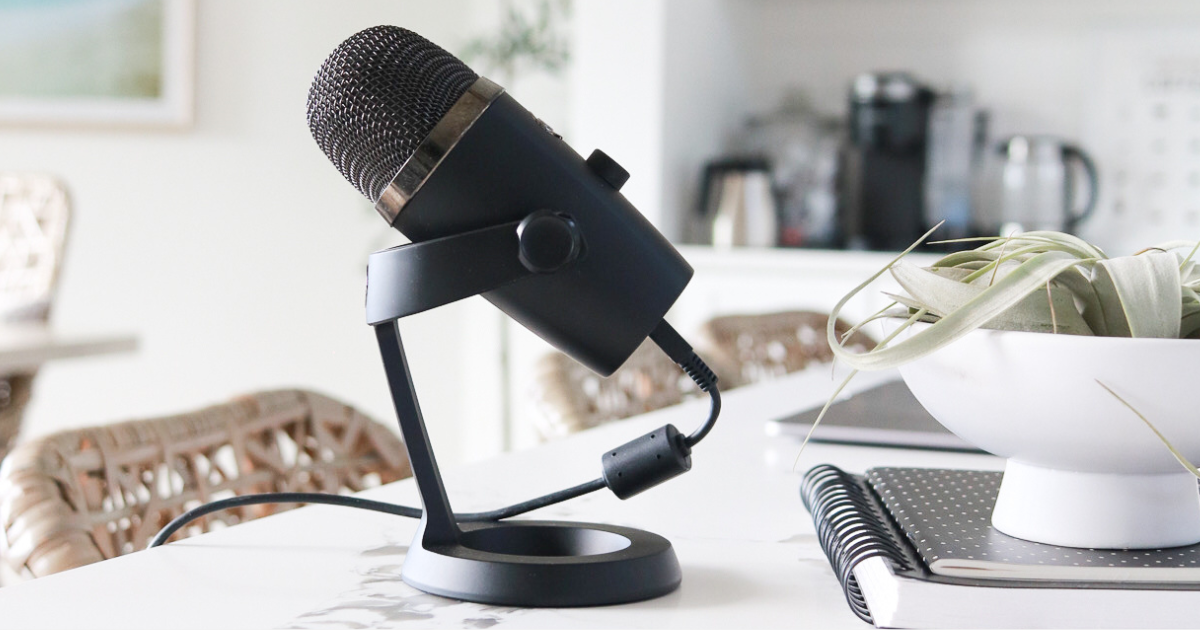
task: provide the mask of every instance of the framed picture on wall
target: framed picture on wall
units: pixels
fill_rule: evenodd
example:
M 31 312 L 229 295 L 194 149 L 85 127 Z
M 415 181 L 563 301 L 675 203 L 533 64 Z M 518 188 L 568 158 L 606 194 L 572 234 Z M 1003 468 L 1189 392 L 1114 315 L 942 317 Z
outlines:
M 193 112 L 194 0 L 0 0 L 0 126 L 53 126 L 64 125 L 185 127 L 191 124 Z

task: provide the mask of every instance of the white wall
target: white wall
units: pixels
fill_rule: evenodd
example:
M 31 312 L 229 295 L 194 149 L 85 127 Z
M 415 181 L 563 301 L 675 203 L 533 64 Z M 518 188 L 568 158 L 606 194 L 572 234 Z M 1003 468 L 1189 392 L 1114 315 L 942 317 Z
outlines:
M 1096 37 L 1110 31 L 1200 26 L 1200 5 L 1186 0 L 1145 0 L 1134 3 L 1120 0 L 802 0 L 734 0 L 753 15 L 738 36 L 747 55 L 752 100 L 767 106 L 777 103 L 789 86 L 803 86 L 822 110 L 844 113 L 850 79 L 861 71 L 909 69 L 937 87 L 968 84 L 975 88 L 978 101 L 994 110 L 996 127 L 1003 132 L 1054 133 L 1078 138 L 1082 131 L 1082 115 L 1100 77 L 1096 63 Z
M 720 0 L 671 0 L 667 5 L 668 12 L 663 65 L 663 177 L 665 182 L 658 203 L 664 214 L 657 226 L 669 237 L 678 240 L 685 230 L 684 213 L 692 211 L 698 205 L 701 175 L 704 165 L 727 150 L 738 121 L 757 109 L 755 100 L 748 98 L 748 89 L 745 43 L 736 36 L 745 29 L 739 27 L 748 16 L 743 3 Z
M 75 213 L 54 322 L 65 330 L 132 331 L 141 338 L 141 350 L 130 356 L 57 362 L 43 369 L 26 423 L 25 438 L 64 428 L 182 411 L 255 389 L 298 386 L 316 388 L 357 405 L 390 425 L 394 424 L 378 354 L 363 315 L 364 265 L 369 251 L 398 242 L 366 201 L 340 176 L 310 138 L 305 121 L 306 94 L 314 72 L 339 41 L 362 28 L 386 22 L 406 26 L 454 51 L 471 34 L 463 26 L 468 0 L 417 1 L 205 0 L 197 3 L 196 123 L 181 132 L 0 128 L 0 170 L 47 171 L 65 179 L 72 191 Z M 463 359 L 474 354 L 468 322 L 482 305 L 463 304 L 406 319 L 402 324 L 416 381 L 439 456 L 451 461 L 491 451 L 495 443 L 480 445 L 497 420 L 482 415 L 469 378 L 477 364 Z
M 567 137 L 584 156 L 597 146 L 612 156 L 632 174 L 622 193 L 668 237 L 679 238 L 683 224 L 680 214 L 695 203 L 700 170 L 708 159 L 720 155 L 735 124 L 754 103 L 746 98 L 742 50 L 735 26 L 750 7 L 744 3 L 725 0 L 619 0 L 606 2 L 584 1 L 577 4 L 574 33 L 576 50 L 570 103 L 571 135 Z
M 570 93 L 570 135 L 564 138 L 585 157 L 598 147 L 619 163 L 632 175 L 621 192 L 656 225 L 662 220 L 664 117 L 664 99 L 663 95 L 666 13 L 666 0 L 576 1 L 574 16 L 572 78 Z

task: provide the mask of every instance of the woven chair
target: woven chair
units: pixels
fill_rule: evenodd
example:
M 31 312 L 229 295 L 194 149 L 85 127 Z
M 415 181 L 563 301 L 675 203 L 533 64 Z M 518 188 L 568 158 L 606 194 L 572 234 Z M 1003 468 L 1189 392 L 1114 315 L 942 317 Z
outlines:
M 632 416 L 675 404 L 694 391 L 697 386 L 652 342 L 647 339 L 612 376 L 601 377 L 563 353 L 555 352 L 542 356 L 536 367 L 533 396 L 538 406 L 536 431 L 543 440 L 561 437 L 607 422 Z M 719 378 L 723 378 L 717 367 L 711 365 Z
M 739 384 L 753 383 L 774 378 L 804 369 L 812 364 L 832 362 L 833 354 L 827 341 L 826 332 L 829 316 L 823 313 L 808 311 L 792 311 L 766 314 L 722 316 L 708 321 L 700 330 L 700 340 L 715 360 L 738 368 L 734 378 Z M 846 342 L 847 348 L 861 352 L 874 348 L 877 342 L 860 330 L 855 332 Z M 851 328 L 847 322 L 838 319 L 834 328 L 841 337 Z
M 0 325 L 47 321 L 61 265 L 70 214 L 69 198 L 63 185 L 51 177 L 39 175 L 24 175 L 0 172 Z M 8 452 L 19 432 L 23 414 L 29 400 L 36 371 L 0 374 L 0 460 Z
M 650 341 L 645 341 L 613 376 L 602 378 L 560 352 L 543 356 L 537 365 L 533 395 L 539 408 L 536 429 L 543 440 L 557 438 L 611 421 L 629 417 L 679 403 L 686 397 L 701 395 L 692 381 Z M 826 315 L 810 312 L 786 312 L 759 315 L 717 317 L 704 325 L 697 343 L 701 355 L 718 376 L 722 391 L 800 370 L 812 364 L 831 361 L 832 353 L 825 340 Z M 874 348 L 875 342 L 859 331 L 851 338 L 850 347 Z M 839 320 L 836 328 L 844 333 L 850 326 Z
M 174 517 L 202 503 L 229 496 L 267 492 L 351 492 L 411 475 L 403 444 L 391 431 L 348 406 L 316 393 L 288 390 L 254 394 L 186 414 L 62 432 L 17 446 L 0 468 L 0 552 L 5 584 L 43 576 L 144 549 L 150 538 Z M 213 513 L 181 531 L 177 536 L 193 535 L 212 529 L 216 524 L 231 525 L 295 506 L 259 505 Z

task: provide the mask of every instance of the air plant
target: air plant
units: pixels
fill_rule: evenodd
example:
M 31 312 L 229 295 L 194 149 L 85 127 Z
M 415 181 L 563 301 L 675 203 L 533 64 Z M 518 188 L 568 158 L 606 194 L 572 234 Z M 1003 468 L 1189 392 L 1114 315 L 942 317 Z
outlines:
M 817 424 L 841 391 L 858 371 L 894 368 L 927 355 L 979 328 L 1092 336 L 1200 339 L 1200 264 L 1195 259 L 1200 243 L 1174 241 L 1151 247 L 1131 256 L 1109 258 L 1101 249 L 1077 237 L 1060 232 L 1034 231 L 1001 238 L 961 239 L 954 242 L 983 241 L 976 249 L 946 255 L 926 269 L 902 261 L 904 257 L 931 235 L 932 230 L 840 300 L 834 308 L 829 321 L 834 323 L 847 302 L 888 271 L 905 293 L 889 296 L 894 302 L 840 336 L 830 324 L 826 335 L 836 357 L 854 369 L 822 409 Z M 851 352 L 842 341 L 868 323 L 886 317 L 903 319 L 874 349 L 863 353 Z M 1142 415 L 1131 407 L 1188 469 L 1196 471 Z M 930 325 L 898 341 L 896 337 L 919 321 Z
M 916 244 L 845 296 L 832 310 L 835 319 L 848 301 L 888 270 L 908 295 L 888 295 L 896 302 L 856 327 L 879 318 L 903 315 L 907 318 L 880 348 L 857 355 L 844 348 L 831 327 L 826 332 L 835 355 L 857 370 L 889 369 L 928 354 L 979 328 L 1081 335 L 1133 337 L 1200 338 L 1200 267 L 1194 259 L 1198 243 L 1176 241 L 1152 247 L 1132 256 L 1108 258 L 1102 250 L 1073 235 L 1042 231 L 986 240 L 979 248 L 947 255 L 928 268 L 919 268 L 901 260 Z M 899 343 L 890 343 L 895 336 L 919 320 L 933 324 Z M 1173 251 L 1191 248 L 1186 258 Z

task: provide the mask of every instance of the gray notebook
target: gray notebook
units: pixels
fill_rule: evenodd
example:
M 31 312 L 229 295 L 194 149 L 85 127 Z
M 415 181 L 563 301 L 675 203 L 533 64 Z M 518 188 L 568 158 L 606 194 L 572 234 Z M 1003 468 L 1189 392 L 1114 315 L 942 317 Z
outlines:
M 946 429 L 923 408 L 902 380 L 884 383 L 839 400 L 832 405 L 812 436 L 813 441 L 823 442 L 975 452 L 982 452 Z M 797 414 L 769 421 L 766 426 L 766 434 L 773 436 L 793 436 L 799 438 L 807 436 L 821 410 L 822 404 Z
M 991 526 L 990 519 L 999 488 L 1001 473 L 980 471 L 912 468 L 878 468 L 867 471 L 867 480 L 929 571 L 935 575 L 981 579 L 1044 580 L 1063 582 L 1200 582 L 1200 545 L 1150 550 L 1101 550 L 1068 548 L 1026 541 L 1005 535 Z

